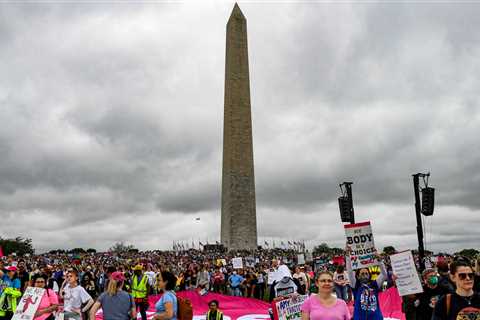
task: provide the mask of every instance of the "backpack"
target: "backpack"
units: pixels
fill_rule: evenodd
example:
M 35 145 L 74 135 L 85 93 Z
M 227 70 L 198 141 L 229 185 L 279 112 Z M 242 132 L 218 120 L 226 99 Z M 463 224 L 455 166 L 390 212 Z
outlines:
M 177 319 L 180 320 L 192 320 L 193 318 L 193 309 L 192 304 L 190 300 L 185 298 L 177 297 Z

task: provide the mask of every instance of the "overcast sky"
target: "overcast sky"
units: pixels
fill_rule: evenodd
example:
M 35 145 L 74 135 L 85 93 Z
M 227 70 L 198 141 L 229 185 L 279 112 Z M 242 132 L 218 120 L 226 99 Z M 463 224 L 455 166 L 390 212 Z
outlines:
M 22 236 L 32 238 L 36 249 L 87 247 L 105 249 L 121 239 L 141 249 L 170 248 L 173 241 L 219 241 L 225 47 L 225 28 L 234 2 L 88 2 L 81 4 L 55 2 L 49 3 L 0 3 L 0 236 L 8 237 Z M 352 180 L 357 221 L 371 220 L 377 247 L 392 245 L 401 250 L 417 247 L 411 173 L 431 171 L 430 184 L 436 188 L 435 216 L 426 219 L 426 249 L 449 251 L 480 246 L 480 18 L 480 4 L 362 3 L 268 2 L 238 2 L 247 19 L 259 241 L 305 240 L 308 246 L 323 242 L 343 247 L 344 234 L 338 211 L 339 182 Z

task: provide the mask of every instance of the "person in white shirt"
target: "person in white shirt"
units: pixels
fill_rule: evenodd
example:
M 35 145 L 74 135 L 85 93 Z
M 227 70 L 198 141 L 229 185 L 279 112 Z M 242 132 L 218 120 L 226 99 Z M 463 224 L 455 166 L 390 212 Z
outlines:
M 76 270 L 68 271 L 67 278 L 67 283 L 61 292 L 61 295 L 64 300 L 64 319 L 67 320 L 69 319 L 80 320 L 82 319 L 82 314 L 88 311 L 94 302 L 92 298 L 83 287 L 78 284 L 78 274 Z M 82 309 L 82 304 L 84 306 Z
M 304 295 L 302 294 L 306 294 L 307 284 L 308 281 L 307 280 L 306 274 L 301 270 L 300 266 L 296 266 L 295 269 L 295 273 L 293 274 L 293 278 L 297 280 L 300 285 L 300 286 L 298 289 L 298 293 Z

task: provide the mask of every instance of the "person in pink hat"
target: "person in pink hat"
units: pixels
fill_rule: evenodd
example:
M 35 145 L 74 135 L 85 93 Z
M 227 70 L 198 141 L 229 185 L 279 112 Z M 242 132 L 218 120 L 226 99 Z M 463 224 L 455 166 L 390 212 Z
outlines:
M 2 284 L 0 287 L 0 320 L 8 320 L 12 317 L 17 305 L 18 300 L 21 296 L 21 282 L 17 275 L 17 266 L 7 266 L 4 270 L 0 270 L 0 279 Z
M 124 283 L 126 279 L 122 272 L 116 271 L 118 272 L 113 272 L 108 283 L 107 290 L 100 295 L 90 311 L 90 319 L 94 319 L 97 312 L 101 307 L 103 311 L 103 320 L 125 320 L 136 319 L 136 309 L 134 301 L 131 295 L 124 291 L 123 290 Z

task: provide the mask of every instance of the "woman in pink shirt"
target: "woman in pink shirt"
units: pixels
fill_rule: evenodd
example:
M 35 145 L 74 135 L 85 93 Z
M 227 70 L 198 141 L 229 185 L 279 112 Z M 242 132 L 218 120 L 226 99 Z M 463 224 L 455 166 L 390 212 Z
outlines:
M 44 288 L 45 290 L 39 306 L 35 314 L 35 320 L 39 320 L 54 319 L 53 312 L 58 309 L 58 298 L 55 292 L 51 289 L 46 289 L 47 276 L 40 274 L 38 274 L 33 277 L 32 282 L 35 287 L 40 288 Z
M 302 314 L 302 320 L 350 320 L 351 316 L 345 301 L 338 299 L 332 294 L 334 288 L 333 275 L 329 272 L 325 271 L 319 273 L 316 278 L 316 284 L 318 288 L 318 294 L 312 294 L 309 298 L 305 300 L 301 308 Z

